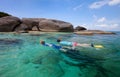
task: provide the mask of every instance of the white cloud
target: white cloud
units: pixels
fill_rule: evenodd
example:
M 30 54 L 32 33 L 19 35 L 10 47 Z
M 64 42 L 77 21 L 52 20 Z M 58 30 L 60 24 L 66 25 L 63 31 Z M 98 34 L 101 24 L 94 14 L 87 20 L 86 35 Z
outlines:
M 98 18 L 96 15 L 93 15 L 94 22 L 99 23 L 105 23 L 107 20 L 107 18 L 105 17 Z
M 94 20 L 95 20 L 92 25 L 95 25 L 91 28 L 93 28 L 101 30 L 110 30 L 108 31 L 120 30 L 120 23 L 119 19 L 111 20 L 110 20 L 105 17 L 101 17 L 99 18 L 95 15 L 93 15 Z
M 116 23 L 112 24 L 105 23 L 103 24 L 97 24 L 98 27 L 105 29 L 110 29 L 111 30 L 120 28 L 118 27 L 120 26 Z
M 99 23 L 101 23 L 106 21 L 106 18 L 104 17 L 101 18 L 96 21 Z
M 112 23 L 111 28 L 118 28 L 119 26 L 119 24 L 113 24 Z
M 120 0 L 100 0 L 102 1 L 95 2 L 90 5 L 89 8 L 93 9 L 97 9 L 102 7 L 106 5 L 107 5 L 111 6 L 120 4 Z
M 98 28 L 105 30 L 112 30 L 110 31 L 120 30 L 120 27 L 118 23 L 114 23 L 112 24 L 108 23 L 105 23 L 101 24 L 97 24 Z
M 114 5 L 120 4 L 120 0 L 110 0 L 108 4 L 111 6 Z
M 73 8 L 74 11 L 75 9 L 75 11 L 81 8 L 83 5 L 81 5 L 83 4 L 79 5 Z
M 89 8 L 94 9 L 100 8 L 108 3 L 108 0 L 103 0 L 101 1 L 95 2 L 89 6 Z
M 108 26 L 108 24 L 97 24 L 97 26 L 105 28 L 109 27 Z

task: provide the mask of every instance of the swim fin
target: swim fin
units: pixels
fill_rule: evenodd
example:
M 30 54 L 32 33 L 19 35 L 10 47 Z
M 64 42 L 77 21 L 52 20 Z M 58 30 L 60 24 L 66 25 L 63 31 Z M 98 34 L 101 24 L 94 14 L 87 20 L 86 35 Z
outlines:
M 104 46 L 102 45 L 95 45 L 92 43 L 91 42 L 91 47 L 98 48 L 104 48 Z

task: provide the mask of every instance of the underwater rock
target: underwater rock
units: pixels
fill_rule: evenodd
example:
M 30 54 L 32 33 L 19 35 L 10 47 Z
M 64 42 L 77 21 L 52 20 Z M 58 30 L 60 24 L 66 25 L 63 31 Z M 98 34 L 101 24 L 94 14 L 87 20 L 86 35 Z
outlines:
M 0 39 L 0 43 L 4 45 L 13 45 L 22 44 L 22 40 L 21 39 L 17 39 L 7 38 L 2 38 L 4 39 Z
M 23 57 L 22 62 L 23 64 L 27 64 L 31 62 L 30 61 L 28 57 Z
M 47 52 L 47 54 L 43 55 L 39 55 L 35 57 L 32 59 L 32 63 L 37 64 L 51 64 L 49 63 L 53 64 L 57 64 L 60 58 L 59 55 L 58 55 L 55 53 L 51 52 Z
M 23 44 L 23 41 L 21 39 L 4 38 L 2 39 L 2 38 L 0 39 L 0 51 L 8 51 L 9 50 L 9 51 L 16 48 L 16 47 L 19 47 L 17 49 L 19 49 L 20 47 Z M 9 49 L 10 49 L 10 50 Z
M 41 76 L 42 77 L 61 77 L 65 74 L 64 73 L 62 69 L 59 64 L 60 56 L 58 54 L 51 51 L 46 52 L 48 51 L 45 52 L 47 53 L 43 55 L 39 55 L 32 59 L 32 63 L 37 64 L 35 65 L 39 65 L 35 67 L 39 72 Z
M 60 56 L 56 53 L 52 52 L 50 52 L 46 55 L 45 56 L 42 61 L 44 61 L 41 63 L 46 64 L 51 64 L 49 63 L 54 64 L 58 64 L 59 60 L 60 60 Z
M 32 61 L 32 63 L 37 64 L 42 64 L 42 61 L 43 57 L 41 56 L 37 57 L 35 57 Z
M 40 65 L 42 66 L 38 68 L 39 71 L 42 76 L 43 77 L 61 77 L 65 74 L 64 73 L 59 66 L 60 65 L 54 64 L 47 64 L 45 65 Z

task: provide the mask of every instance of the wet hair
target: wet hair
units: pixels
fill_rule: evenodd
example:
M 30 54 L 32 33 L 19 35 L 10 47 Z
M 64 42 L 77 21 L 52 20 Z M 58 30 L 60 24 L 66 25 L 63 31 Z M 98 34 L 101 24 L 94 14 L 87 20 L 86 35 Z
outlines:
M 62 40 L 58 39 L 57 38 L 57 42 L 60 42 Z
M 40 41 L 41 44 L 45 44 L 45 41 Z

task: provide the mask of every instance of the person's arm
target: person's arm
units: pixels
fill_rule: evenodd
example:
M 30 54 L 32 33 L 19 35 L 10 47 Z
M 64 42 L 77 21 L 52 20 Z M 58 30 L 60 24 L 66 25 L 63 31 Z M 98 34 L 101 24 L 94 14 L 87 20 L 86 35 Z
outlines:
M 90 44 L 85 44 L 87 43 L 82 44 L 78 43 L 77 46 L 86 47 L 90 47 L 92 45 Z

